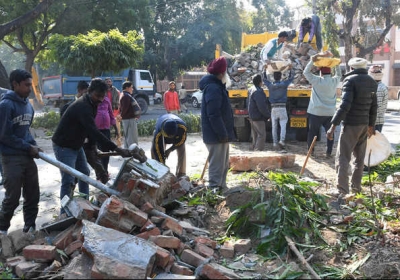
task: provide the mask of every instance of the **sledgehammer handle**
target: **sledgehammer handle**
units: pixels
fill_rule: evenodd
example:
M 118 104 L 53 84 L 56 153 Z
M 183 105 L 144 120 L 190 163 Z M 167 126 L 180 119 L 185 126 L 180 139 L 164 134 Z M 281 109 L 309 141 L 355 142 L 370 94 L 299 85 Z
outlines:
M 57 167 L 61 170 L 79 179 L 110 195 L 115 195 L 119 197 L 121 196 L 121 193 L 108 187 L 100 182 L 95 180 L 84 174 L 61 162 L 49 156 L 42 152 L 39 152 L 39 158 Z

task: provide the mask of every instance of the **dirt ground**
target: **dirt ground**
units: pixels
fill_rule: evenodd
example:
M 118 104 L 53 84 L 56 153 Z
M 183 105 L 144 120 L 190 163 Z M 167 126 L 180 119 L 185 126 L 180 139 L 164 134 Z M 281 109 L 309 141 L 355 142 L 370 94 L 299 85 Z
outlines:
M 359 244 L 347 252 L 342 252 L 335 254 L 319 250 L 314 250 L 312 261 L 343 267 L 349 266 L 356 257 L 360 258 L 365 257 L 368 253 L 372 254 L 368 261 L 364 266 L 363 277 L 378 278 L 389 278 L 400 277 L 398 266 L 400 262 L 398 243 L 389 243 L 381 245 L 378 241 L 373 239 L 363 244 Z M 39 207 L 39 216 L 37 220 L 38 227 L 44 223 L 52 221 L 59 214 L 59 200 L 60 174 L 57 168 L 41 160 L 37 160 L 41 190 L 41 197 Z M 334 156 L 327 158 L 325 154 L 326 142 L 322 140 L 316 144 L 316 155 L 308 159 L 303 177 L 308 177 L 324 182 L 322 192 L 331 192 L 335 190 L 335 183 Z M 251 278 L 263 278 L 267 275 L 281 275 L 290 263 L 291 270 L 299 270 L 298 261 L 295 257 L 290 259 L 265 262 L 258 256 L 254 254 L 247 254 L 244 258 L 250 262 L 258 262 L 254 269 L 242 271 L 241 276 Z M 189 134 L 186 144 L 187 154 L 187 175 L 193 178 L 198 178 L 202 171 L 207 157 L 207 150 L 199 134 Z M 231 213 L 226 200 L 213 209 L 210 209 L 205 221 L 206 228 L 212 233 L 212 237 L 222 236 L 225 232 L 224 223 Z M 294 167 L 283 170 L 289 172 L 300 173 L 306 158 L 307 146 L 305 142 L 287 141 L 287 152 L 296 154 Z M 54 157 L 51 140 L 42 130 L 35 130 L 34 134 L 39 146 L 48 154 Z M 111 157 L 109 170 L 112 176 L 116 176 L 123 161 L 120 157 Z M 11 226 L 10 231 L 22 228 L 23 224 L 21 205 L 17 210 Z M 230 172 L 228 176 L 228 182 L 229 188 L 235 188 L 240 182 L 242 174 Z M 150 155 L 151 137 L 141 137 L 138 144 L 143 148 L 148 156 Z M 232 152 L 249 150 L 250 143 L 232 143 L 230 147 Z M 167 161 L 167 166 L 169 166 L 172 173 L 174 173 L 177 160 L 176 153 L 172 153 Z M 338 237 L 329 230 L 325 234 L 326 239 L 335 244 Z M 272 143 L 267 143 L 266 150 L 272 150 Z M 4 195 L 4 189 L 0 187 L 0 200 Z M 336 142 L 333 150 L 336 152 Z M 97 191 L 91 187 L 91 192 Z M 238 262 L 232 262 L 233 267 Z M 244 203 L 246 198 L 241 198 Z M 90 175 L 94 176 L 93 170 Z

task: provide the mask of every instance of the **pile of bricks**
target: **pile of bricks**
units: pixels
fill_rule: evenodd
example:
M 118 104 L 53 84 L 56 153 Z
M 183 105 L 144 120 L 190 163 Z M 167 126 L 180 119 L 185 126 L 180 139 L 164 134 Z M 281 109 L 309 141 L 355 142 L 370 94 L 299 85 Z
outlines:
M 21 278 L 43 277 L 49 279 L 55 278 L 74 279 L 91 278 L 96 279 L 119 278 L 140 279 L 167 274 L 168 278 L 203 279 L 234 279 L 239 277 L 234 271 L 216 263 L 225 258 L 232 258 L 237 254 L 247 253 L 251 247 L 251 240 L 241 240 L 220 245 L 209 237 L 210 233 L 204 229 L 191 224 L 197 220 L 189 217 L 199 217 L 199 208 L 190 208 L 174 200 L 186 194 L 192 186 L 185 178 L 178 181 L 175 176 L 168 174 L 161 182 L 145 183 L 147 179 L 140 178 L 136 175 L 133 179 L 124 173 L 124 179 L 116 183 L 121 196 L 98 193 L 94 203 L 81 198 L 70 199 L 65 205 L 65 209 L 71 216 L 44 227 L 39 231 L 27 234 L 17 231 L 1 237 L 2 257 L 15 274 Z M 154 202 L 159 200 L 161 186 L 157 183 L 168 185 L 169 193 L 165 195 L 165 201 L 175 201 L 177 206 L 171 213 L 181 218 L 178 219 L 167 214 L 167 210 Z M 55 224 L 64 230 L 51 230 Z M 152 202 L 145 201 L 144 196 Z
M 231 89 L 247 89 L 252 86 L 252 76 L 256 74 L 261 74 L 263 70 L 263 63 L 261 62 L 260 53 L 264 45 L 259 43 L 258 45 L 249 47 L 244 51 L 239 54 L 233 56 L 234 60 L 233 65 L 227 69 L 232 81 Z M 294 43 L 289 43 L 281 49 L 282 57 L 287 62 L 292 64 L 295 74 L 295 78 L 293 83 L 296 88 L 309 88 L 310 86 L 303 74 L 303 70 L 309 61 L 311 56 L 318 53 L 307 43 L 302 43 L 298 49 Z M 283 73 L 282 79 L 285 79 L 289 73 L 287 71 Z M 271 75 L 270 80 L 274 80 Z

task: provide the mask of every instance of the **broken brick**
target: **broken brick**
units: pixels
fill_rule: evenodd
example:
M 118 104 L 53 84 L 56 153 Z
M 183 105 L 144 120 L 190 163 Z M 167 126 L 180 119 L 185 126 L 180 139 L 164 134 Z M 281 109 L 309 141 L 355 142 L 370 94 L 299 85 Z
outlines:
M 147 221 L 142 227 L 140 230 L 140 232 L 144 232 L 150 230 L 156 226 L 149 220 L 147 220 Z
M 229 277 L 219 271 L 209 264 L 206 264 L 201 268 L 199 272 L 199 276 L 206 279 L 230 279 Z
M 73 243 L 73 237 L 74 225 L 71 225 L 70 227 L 56 235 L 52 242 L 52 245 L 56 246 L 57 249 L 64 250 L 72 241 Z
M 181 260 L 186 263 L 196 267 L 200 266 L 205 260 L 205 258 L 191 250 L 187 249 L 186 249 L 182 252 L 181 256 Z
M 169 218 L 166 218 L 162 224 L 161 227 L 163 229 L 170 229 L 175 233 L 180 236 L 181 236 L 183 232 L 183 228 L 182 227 L 179 223 Z
M 196 252 L 205 257 L 208 257 L 213 256 L 214 252 L 215 251 L 211 248 L 203 244 L 199 243 L 195 245 L 195 252 Z
M 192 270 L 184 266 L 179 265 L 175 263 L 174 263 L 171 268 L 171 273 L 177 274 L 190 276 L 194 274 Z
M 150 236 L 156 236 L 161 234 L 161 233 L 160 229 L 156 227 L 151 230 L 142 232 L 142 233 L 136 235 L 136 237 L 141 238 L 147 240 L 148 240 Z
M 156 256 L 155 265 L 164 269 L 168 264 L 170 259 L 171 253 L 168 251 L 164 249 L 159 247 L 160 248 L 157 248 Z
M 64 251 L 68 256 L 72 254 L 75 251 L 80 250 L 83 244 L 82 241 L 78 240 L 75 241 L 71 243 L 66 247 Z
M 55 246 L 45 245 L 29 245 L 23 249 L 23 256 L 24 256 L 26 260 L 34 260 L 37 262 L 48 262 L 53 261 L 56 257 L 56 248 Z
M 221 256 L 227 258 L 233 258 L 235 254 L 234 249 L 234 248 L 233 244 L 229 242 L 225 242 L 223 246 L 222 245 L 219 251 Z
M 234 245 L 234 251 L 239 254 L 244 254 L 248 252 L 251 248 L 251 240 L 249 239 L 240 239 L 236 241 Z
M 15 273 L 15 268 L 18 264 L 26 261 L 26 259 L 22 256 L 16 256 L 14 257 L 8 258 L 6 259 L 6 263 L 7 267 L 11 268 L 14 273 Z
M 153 242 L 158 246 L 162 248 L 167 248 L 176 249 L 180 247 L 180 244 L 181 242 L 179 238 L 173 236 L 169 236 L 160 235 L 156 236 L 150 236 L 148 240 Z
M 195 238 L 195 242 L 198 243 L 206 245 L 209 247 L 212 247 L 210 248 L 215 249 L 217 245 L 217 242 L 207 237 L 201 236 Z
M 25 261 L 18 264 L 15 268 L 15 273 L 18 277 L 28 279 L 30 278 L 34 278 L 38 276 L 42 270 L 46 268 L 47 264 L 34 262 L 29 261 Z
M 149 214 L 154 208 L 151 203 L 147 202 L 146 203 L 142 205 L 140 209 L 142 210 L 140 211 L 142 211 Z

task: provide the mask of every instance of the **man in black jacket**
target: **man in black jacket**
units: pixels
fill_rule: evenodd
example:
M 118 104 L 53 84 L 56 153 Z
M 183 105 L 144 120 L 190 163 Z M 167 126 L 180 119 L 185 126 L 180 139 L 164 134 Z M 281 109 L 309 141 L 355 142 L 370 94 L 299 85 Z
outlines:
M 253 82 L 254 86 L 249 89 L 249 94 L 248 109 L 251 126 L 252 134 L 252 150 L 259 151 L 263 151 L 265 146 L 266 136 L 266 130 L 265 125 L 267 120 L 268 121 L 270 117 L 270 111 L 268 107 L 268 102 L 264 91 L 261 87 L 263 82 L 260 74 L 258 74 L 253 77 Z
M 118 152 L 122 157 L 130 157 L 129 150 L 119 148 L 111 141 L 104 136 L 97 128 L 94 121 L 97 111 L 97 107 L 103 100 L 106 94 L 107 86 L 103 80 L 97 78 L 92 80 L 88 89 L 88 93 L 71 104 L 65 112 L 58 125 L 52 138 L 53 144 L 53 149 L 57 160 L 89 176 L 90 172 L 87 164 L 87 160 L 83 150 L 83 145 L 86 137 L 100 143 L 109 150 Z M 65 172 L 61 171 L 61 183 L 60 200 L 66 195 L 71 196 L 74 184 L 74 177 Z M 78 184 L 79 188 L 79 192 L 84 194 L 87 199 L 90 191 L 87 183 L 79 180 Z M 61 209 L 61 214 L 65 212 Z
M 367 66 L 367 60 L 360 58 L 351 58 L 348 63 L 352 71 L 344 75 L 342 90 L 342 101 L 331 122 L 331 126 L 327 133 L 328 140 L 332 140 L 335 128 L 342 122 L 342 125 L 338 143 L 336 158 L 337 186 L 339 193 L 339 198 L 349 193 L 349 179 L 348 174 L 349 164 L 352 154 L 355 156 L 355 164 L 351 180 L 351 189 L 353 193 L 357 193 L 361 192 L 361 182 L 366 151 L 367 138 L 375 133 L 375 125 L 377 110 L 377 84 L 372 77 L 368 75 Z

